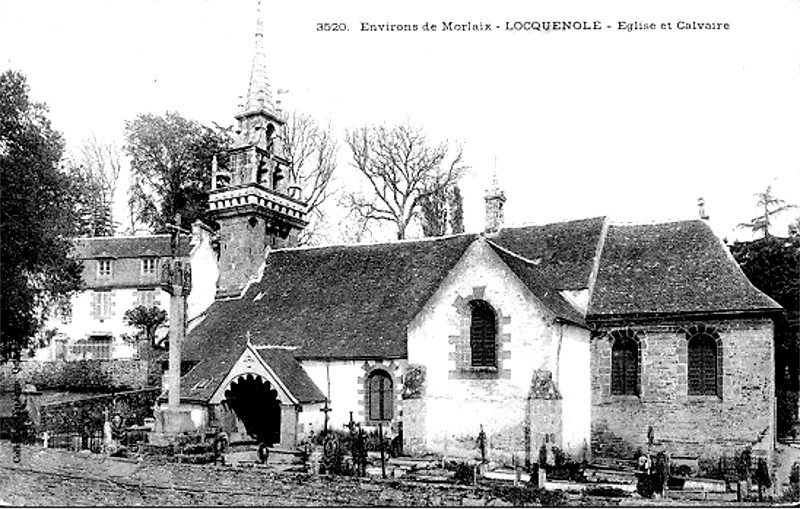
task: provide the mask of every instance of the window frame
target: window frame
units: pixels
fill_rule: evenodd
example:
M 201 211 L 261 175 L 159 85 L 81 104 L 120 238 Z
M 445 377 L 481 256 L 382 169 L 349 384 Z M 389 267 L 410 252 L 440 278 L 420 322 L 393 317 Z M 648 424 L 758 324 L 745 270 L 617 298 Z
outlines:
M 641 374 L 642 362 L 642 350 L 641 339 L 637 333 L 630 329 L 625 329 L 611 332 L 610 371 L 610 395 L 617 397 L 640 397 L 642 392 L 642 378 Z M 633 384 L 629 383 L 631 371 L 633 375 Z M 632 352 L 632 355 L 622 356 L 625 352 Z M 630 345 L 622 349 L 624 344 Z M 621 358 L 620 363 L 616 360 Z M 616 351 L 620 353 L 615 355 Z
M 497 313 L 492 305 L 483 299 L 474 299 L 469 302 L 470 316 L 469 334 L 470 368 L 474 370 L 498 370 L 498 332 Z M 488 325 L 489 333 L 482 329 Z M 476 324 L 476 318 L 483 322 Z
M 113 276 L 113 258 L 98 258 L 97 261 L 97 276 L 101 278 L 108 278 Z
M 158 257 L 141 257 L 140 272 L 142 276 L 156 276 L 158 272 Z
M 393 378 L 390 373 L 383 369 L 373 369 L 367 376 L 365 380 L 365 400 L 366 420 L 371 423 L 386 422 L 390 421 L 394 418 L 395 410 L 395 384 Z M 377 417 L 373 413 L 373 405 L 375 394 L 377 394 L 379 399 L 377 400 L 379 410 Z M 373 382 L 380 379 L 389 384 L 387 388 L 383 383 L 375 391 L 373 387 Z
M 718 332 L 715 328 L 700 325 L 686 331 L 686 373 L 687 395 L 691 397 L 711 397 L 722 398 L 722 393 L 723 374 L 722 345 Z M 704 346 L 711 346 L 710 363 L 708 352 L 703 353 Z M 707 372 L 709 368 L 713 369 L 711 373 Z M 700 376 L 695 376 L 698 371 Z M 699 362 L 699 367 L 695 364 Z

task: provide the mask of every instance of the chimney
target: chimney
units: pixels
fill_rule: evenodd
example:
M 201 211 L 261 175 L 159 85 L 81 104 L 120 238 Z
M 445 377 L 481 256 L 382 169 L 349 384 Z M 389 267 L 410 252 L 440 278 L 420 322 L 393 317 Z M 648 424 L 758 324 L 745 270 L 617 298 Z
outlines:
M 496 174 L 493 183 L 492 189 L 486 191 L 485 196 L 485 233 L 496 233 L 503 227 L 503 206 L 506 199 L 503 191 L 498 188 Z
M 706 212 L 705 209 L 705 202 L 703 197 L 699 197 L 697 202 L 698 206 L 698 211 L 700 220 L 708 221 L 710 218 Z

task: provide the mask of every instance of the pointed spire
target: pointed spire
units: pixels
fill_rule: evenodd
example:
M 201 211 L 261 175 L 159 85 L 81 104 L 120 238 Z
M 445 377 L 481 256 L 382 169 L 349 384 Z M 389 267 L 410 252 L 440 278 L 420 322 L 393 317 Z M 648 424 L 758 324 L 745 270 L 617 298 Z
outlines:
M 263 25 L 261 7 L 261 0 L 258 0 L 257 9 L 257 17 L 255 39 L 255 48 L 247 97 L 244 109 L 245 112 L 261 110 L 274 111 L 271 92 L 267 75 L 266 55 L 264 50 L 263 35 Z

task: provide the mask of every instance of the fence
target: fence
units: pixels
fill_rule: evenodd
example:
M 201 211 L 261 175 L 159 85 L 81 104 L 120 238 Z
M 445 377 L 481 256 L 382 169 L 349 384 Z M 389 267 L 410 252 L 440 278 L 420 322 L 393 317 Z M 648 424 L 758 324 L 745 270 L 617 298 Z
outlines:
M 105 442 L 105 438 L 102 431 L 97 430 L 84 433 L 75 432 L 47 434 L 47 438 L 42 438 L 41 441 L 44 447 L 56 449 L 63 449 L 73 451 L 88 450 L 94 453 L 102 453 Z M 146 442 L 147 430 L 140 427 L 132 427 L 125 430 L 125 435 L 120 441 L 120 445 L 130 448 L 135 447 L 142 443 Z

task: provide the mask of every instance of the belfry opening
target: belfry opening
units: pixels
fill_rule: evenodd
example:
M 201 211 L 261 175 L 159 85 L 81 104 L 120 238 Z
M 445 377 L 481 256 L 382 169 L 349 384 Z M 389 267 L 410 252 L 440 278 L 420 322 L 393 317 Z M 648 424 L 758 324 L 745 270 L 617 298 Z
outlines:
M 258 442 L 271 446 L 280 442 L 281 420 L 281 405 L 277 392 L 269 381 L 265 380 L 260 375 L 246 374 L 234 380 L 224 394 L 225 398 L 222 402 L 223 406 L 232 411 L 243 424 L 247 434 Z

